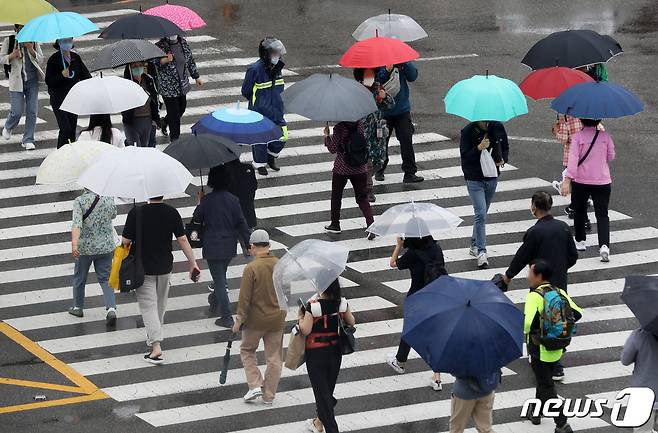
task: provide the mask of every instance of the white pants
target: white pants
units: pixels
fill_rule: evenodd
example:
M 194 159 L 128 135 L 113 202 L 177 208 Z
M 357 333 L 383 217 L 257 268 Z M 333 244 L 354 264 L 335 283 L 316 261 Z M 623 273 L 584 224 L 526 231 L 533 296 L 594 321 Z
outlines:
M 650 433 L 654 432 L 653 428 L 656 420 L 658 416 L 658 410 L 653 410 L 651 415 L 647 423 L 642 426 L 639 427 L 634 429 L 634 433 Z
M 170 283 L 169 285 L 170 274 L 162 275 L 146 275 L 143 285 L 136 290 L 136 295 L 139 308 L 147 334 L 147 345 L 150 346 L 154 343 L 159 343 L 163 341 L 163 327 Z

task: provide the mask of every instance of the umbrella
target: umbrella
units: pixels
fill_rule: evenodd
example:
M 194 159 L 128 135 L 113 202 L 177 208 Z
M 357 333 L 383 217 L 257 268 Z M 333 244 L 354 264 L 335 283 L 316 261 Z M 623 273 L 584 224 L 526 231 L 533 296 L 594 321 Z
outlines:
M 215 111 L 205 116 L 192 126 L 192 131 L 197 134 L 212 134 L 227 138 L 239 144 L 248 145 L 252 145 L 266 143 L 279 140 L 282 136 L 282 132 L 281 128 L 257 112 L 251 110 L 239 108 L 239 103 L 237 108 L 228 108 Z
M 145 105 L 149 95 L 142 89 L 140 85 L 131 80 L 115 76 L 107 76 L 105 77 L 94 77 L 90 79 L 80 81 L 74 85 L 68 93 L 61 106 L 61 110 L 80 115 L 103 114 L 110 114 L 117 113 Z
M 563 91 L 572 86 L 581 83 L 595 81 L 587 74 L 575 69 L 554 66 L 549 68 L 540 69 L 532 72 L 518 85 L 524 94 L 536 100 L 548 98 L 554 98 L 560 95 Z
M 587 82 L 570 87 L 552 101 L 551 108 L 561 114 L 566 114 L 574 117 L 592 119 L 618 118 L 635 114 L 643 111 L 643 103 L 632 93 L 619 85 L 608 82 Z
M 147 15 L 157 16 L 168 20 L 172 22 L 182 29 L 185 30 L 189 30 L 199 28 L 206 25 L 205 21 L 194 11 L 184 6 L 167 4 L 148 9 L 143 13 Z
M 607 35 L 603 35 L 591 30 L 567 30 L 554 33 L 536 42 L 524 57 L 522 63 L 535 70 L 555 66 L 574 68 L 600 63 L 605 63 L 611 58 L 623 52 L 621 45 L 614 39 Z
M 625 285 L 621 298 L 632 311 L 639 321 L 642 327 L 658 337 L 658 276 L 630 276 L 625 278 Z
M 98 27 L 86 17 L 74 12 L 53 12 L 33 19 L 26 24 L 17 35 L 16 42 L 51 42 L 57 39 L 70 38 L 77 37 L 90 32 L 97 31 Z
M 179 162 L 156 148 L 128 146 L 127 147 L 106 153 L 84 171 L 78 180 L 78 184 L 101 196 L 132 198 L 138 201 L 145 201 L 149 198 L 183 193 L 193 178 L 192 174 Z
M 345 269 L 349 252 L 347 248 L 339 244 L 315 239 L 307 239 L 291 248 L 274 267 L 273 280 L 278 302 L 281 309 L 285 310 L 296 305 L 296 300 L 301 297 L 304 301 L 312 295 L 323 293 L 329 286 Z
M 415 20 L 408 16 L 399 14 L 391 14 L 389 8 L 389 13 L 376 16 L 369 18 L 359 25 L 352 35 L 355 39 L 359 41 L 379 36 L 397 39 L 405 42 L 409 42 L 425 38 L 428 36 L 421 26 Z
M 183 33 L 183 29 L 167 19 L 142 13 L 136 13 L 117 20 L 100 33 L 99 37 L 106 39 L 139 39 L 160 38 L 172 35 L 178 35 Z
M 43 15 L 52 13 L 58 10 L 45 0 L 5 0 L 0 3 L 0 22 L 12 24 L 25 24 L 35 18 Z
M 364 86 L 353 79 L 349 79 L 335 74 L 313 74 L 312 76 L 297 82 L 283 92 L 282 97 L 286 112 L 299 114 L 315 121 L 330 122 L 350 121 L 355 122 L 378 110 L 372 93 Z
M 220 371 L 219 382 L 221 384 L 225 384 L 226 382 L 229 364 L 230 362 L 232 343 L 235 336 L 232 332 L 228 340 L 227 345 L 224 356 L 222 360 L 222 367 Z
M 339 64 L 344 67 L 357 68 L 371 68 L 399 64 L 414 60 L 420 57 L 419 53 L 417 52 L 407 44 L 396 39 L 384 37 L 374 37 L 356 43 L 349 48 L 339 60 Z
M 166 55 L 161 49 L 149 41 L 138 39 L 125 39 L 104 47 L 95 59 L 90 71 L 97 71 L 103 69 L 110 69 L 136 62 L 140 62 L 162 57 Z
M 504 122 L 521 115 L 528 113 L 526 98 L 516 84 L 510 80 L 487 74 L 486 76 L 476 75 L 469 79 L 463 80 L 453 85 L 444 99 L 446 112 L 462 117 L 470 121 L 499 121 Z
M 451 212 L 441 207 L 431 203 L 420 203 L 412 202 L 394 206 L 389 208 L 381 215 L 377 219 L 366 231 L 373 233 L 379 236 L 393 236 L 405 238 L 418 238 L 430 235 L 437 232 L 452 230 L 461 224 L 464 221 Z
M 36 180 L 36 184 L 64 184 L 76 182 L 83 171 L 101 155 L 107 152 L 116 151 L 115 147 L 107 143 L 98 141 L 78 141 L 73 143 L 68 143 L 56 150 L 50 153 L 42 162 L 37 171 Z
M 404 321 L 402 337 L 425 361 L 435 371 L 447 372 L 456 376 L 486 377 L 522 355 L 524 315 L 491 281 L 472 280 L 447 276 L 441 276 L 427 286 L 407 298 L 404 305 Z

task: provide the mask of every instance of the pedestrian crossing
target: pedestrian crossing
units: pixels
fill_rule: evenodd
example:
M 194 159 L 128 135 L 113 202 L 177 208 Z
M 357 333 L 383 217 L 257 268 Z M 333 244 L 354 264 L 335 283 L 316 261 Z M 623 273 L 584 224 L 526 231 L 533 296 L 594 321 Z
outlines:
M 0 318 L 96 384 L 114 400 L 114 406 L 137 405 L 136 415 L 146 431 L 171 428 L 241 433 L 305 432 L 304 420 L 315 415 L 313 396 L 304 366 L 295 371 L 285 369 L 274 406 L 244 404 L 245 379 L 239 358 L 240 341 L 235 341 L 226 385 L 218 384 L 218 374 L 229 331 L 215 326 L 207 311 L 209 273 L 203 260 L 200 284 L 188 281 L 183 252 L 174 250 L 174 268 L 163 345 L 166 364 L 158 367 L 142 362 L 145 335 L 134 294 L 117 295 L 119 319 L 115 330 L 105 328 L 102 294 L 92 272 L 86 287 L 85 317 L 76 319 L 65 312 L 71 303 L 70 213 L 76 187 L 33 185 L 38 165 L 54 148 L 57 129 L 45 88 L 41 89 L 35 152 L 20 149 L 21 126 L 10 141 L 0 141 Z M 443 374 L 444 392 L 429 389 L 430 372 L 415 352 L 411 352 L 406 375 L 396 375 L 385 363 L 386 355 L 396 351 L 402 324 L 402 304 L 409 285 L 408 274 L 388 268 L 393 239 L 365 240 L 365 223 L 348 186 L 343 200 L 342 235 L 325 234 L 323 228 L 329 218 L 332 157 L 322 145 L 322 128 L 299 115 L 287 115 L 291 138 L 279 161 L 282 169 L 260 180 L 255 202 L 260 226 L 272 233 L 275 255 L 305 239 L 316 238 L 338 242 L 350 250 L 349 263 L 341 281 L 357 320 L 357 352 L 344 358 L 336 392 L 338 425 L 345 432 L 442 432 L 448 430 L 452 376 Z M 392 205 L 411 201 L 430 201 L 447 208 L 464 219 L 463 225 L 440 236 L 449 273 L 459 277 L 487 279 L 506 269 L 525 232 L 535 222 L 528 213 L 529 197 L 537 188 L 552 192 L 549 179 L 536 178 L 530 167 L 514 165 L 514 147 L 517 140 L 545 142 L 548 138 L 510 136 L 513 164 L 505 166 L 489 213 L 487 229 L 491 270 L 478 270 L 468 250 L 474 217 L 459 165 L 458 143 L 448 137 L 456 132 L 434 131 L 421 122 L 414 140 L 419 172 L 426 180 L 423 184 L 403 185 L 398 141 L 392 138 L 389 167 L 384 182 L 375 182 L 375 217 Z M 658 259 L 658 228 L 643 225 L 613 205 L 610 213 L 612 252 L 610 263 L 601 263 L 596 252 L 596 226 L 588 238 L 588 249 L 570 271 L 569 294 L 586 310 L 565 359 L 566 378 L 557 391 L 564 397 L 581 398 L 587 395 L 609 395 L 627 386 L 632 371 L 617 361 L 625 340 L 638 323 L 619 297 L 625 275 L 654 273 Z M 245 67 L 256 59 L 245 54 L 254 48 L 227 46 L 201 30 L 188 36 L 205 85 L 190 92 L 181 130 L 186 131 L 205 113 L 237 103 Z M 504 369 L 504 377 L 495 400 L 494 420 L 496 432 L 553 432 L 551 422 L 536 426 L 518 420 L 523 401 L 534 396 L 534 382 L 527 360 L 521 358 Z M 201 179 L 196 176 L 186 194 L 168 199 L 186 220 L 191 217 Z M 614 431 L 607 417 L 571 419 L 573 430 L 600 433 Z M 239 254 L 228 269 L 229 300 L 237 302 L 239 279 L 247 260 Z M 76 40 L 76 47 L 88 65 L 104 43 L 92 34 Z M 525 297 L 523 270 L 506 295 L 521 307 Z M 128 9 L 91 15 L 101 29 Z M 317 70 L 296 67 L 284 73 L 289 84 Z M 562 211 L 568 200 L 554 194 L 555 216 L 568 222 Z M 120 205 L 115 225 L 119 234 L 131 205 Z M 5 118 L 9 110 L 6 93 L 0 96 L 0 118 Z M 120 125 L 120 116 L 112 116 L 116 127 Z M 251 161 L 251 155 L 246 152 L 241 159 Z M 86 126 L 87 119 L 81 118 L 78 126 Z

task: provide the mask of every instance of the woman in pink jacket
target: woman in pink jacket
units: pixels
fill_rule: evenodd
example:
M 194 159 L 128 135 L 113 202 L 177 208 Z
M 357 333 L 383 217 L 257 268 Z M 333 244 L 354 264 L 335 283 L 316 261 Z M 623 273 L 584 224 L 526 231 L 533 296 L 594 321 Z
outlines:
M 586 236 L 585 223 L 587 219 L 587 202 L 589 197 L 593 199 L 597 226 L 599 250 L 602 262 L 608 262 L 610 253 L 609 247 L 610 241 L 610 233 L 608 211 L 612 181 L 608 162 L 615 158 L 614 142 L 608 133 L 596 129 L 601 120 L 581 119 L 584 127 L 581 131 L 573 136 L 568 161 L 567 170 L 561 193 L 565 196 L 571 193 L 574 210 L 574 221 L 576 248 L 580 251 L 586 250 Z

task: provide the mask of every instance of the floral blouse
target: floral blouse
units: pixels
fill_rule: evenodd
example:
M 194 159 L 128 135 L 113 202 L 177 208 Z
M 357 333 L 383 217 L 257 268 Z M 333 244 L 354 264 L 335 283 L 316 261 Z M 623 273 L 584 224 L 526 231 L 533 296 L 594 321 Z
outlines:
M 81 255 L 93 255 L 106 254 L 112 252 L 115 247 L 116 232 L 111 221 L 117 216 L 117 211 L 113 198 L 107 197 L 101 197 L 94 209 L 83 222 L 83 215 L 91 206 L 96 196 L 93 192 L 85 190 L 85 192 L 74 200 L 73 209 L 72 226 L 81 229 L 81 233 L 78 243 L 78 250 Z

